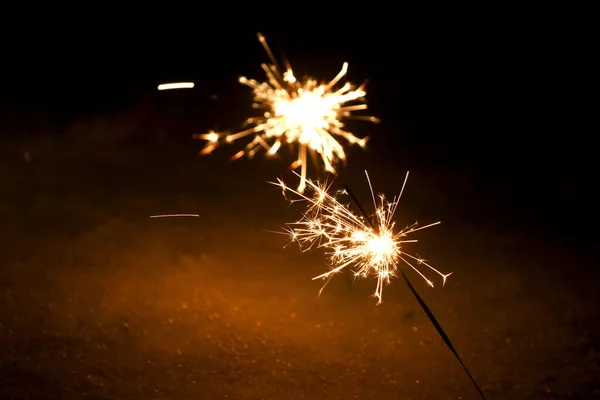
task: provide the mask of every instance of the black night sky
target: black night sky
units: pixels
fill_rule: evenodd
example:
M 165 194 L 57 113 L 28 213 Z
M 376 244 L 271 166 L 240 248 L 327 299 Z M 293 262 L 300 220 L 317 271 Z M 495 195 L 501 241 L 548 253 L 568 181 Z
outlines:
M 325 80 L 335 75 L 345 60 L 350 64 L 348 79 L 355 84 L 367 80 L 368 113 L 382 118 L 382 125 L 359 124 L 352 126 L 373 138 L 362 158 L 378 163 L 384 160 L 404 169 L 425 168 L 461 176 L 468 181 L 470 205 L 480 217 L 493 218 L 510 228 L 560 236 L 556 240 L 591 246 L 596 239 L 581 230 L 591 218 L 587 210 L 593 202 L 591 183 L 594 174 L 592 146 L 587 145 L 588 131 L 573 114 L 576 100 L 570 90 L 577 78 L 551 32 L 528 32 L 525 28 L 503 29 L 479 26 L 451 30 L 422 28 L 385 34 L 364 29 L 359 34 L 342 37 L 333 33 L 263 30 L 276 57 L 287 56 L 298 76 L 309 75 Z M 17 131 L 35 135 L 45 130 L 45 123 L 65 124 L 75 118 L 104 113 L 115 113 L 148 102 L 164 113 L 175 113 L 179 126 L 171 134 L 184 139 L 190 132 L 212 129 L 234 129 L 245 118 L 250 91 L 236 82 L 239 75 L 262 78 L 260 63 L 269 61 L 251 29 L 228 34 L 213 34 L 213 29 L 172 31 L 167 29 L 121 35 L 122 31 L 103 33 L 85 31 L 82 36 L 37 38 L 35 42 L 15 50 L 15 55 L 8 59 L 9 78 L 2 91 L 2 123 Z M 157 83 L 192 80 L 197 84 L 193 92 L 156 92 Z

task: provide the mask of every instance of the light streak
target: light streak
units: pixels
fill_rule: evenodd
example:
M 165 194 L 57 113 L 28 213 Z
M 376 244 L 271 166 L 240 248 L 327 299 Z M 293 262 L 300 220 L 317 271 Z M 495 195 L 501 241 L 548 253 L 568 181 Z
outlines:
M 180 89 L 190 89 L 195 87 L 193 86 L 195 86 L 193 82 L 180 82 L 176 83 L 171 83 L 161 84 L 157 87 L 159 91 L 169 90 Z
M 153 219 L 158 218 L 163 218 L 182 217 L 199 217 L 199 215 L 197 214 L 161 214 L 159 215 L 153 215 L 148 218 L 151 218 Z

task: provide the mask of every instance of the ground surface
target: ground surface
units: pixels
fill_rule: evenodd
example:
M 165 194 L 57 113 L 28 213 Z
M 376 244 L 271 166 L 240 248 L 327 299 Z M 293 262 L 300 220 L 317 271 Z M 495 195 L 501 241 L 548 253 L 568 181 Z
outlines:
M 280 175 L 278 164 L 261 161 L 226 163 L 227 152 L 199 160 L 194 153 L 200 144 L 170 145 L 168 138 L 154 138 L 150 145 L 124 134 L 104 136 L 104 132 L 129 129 L 120 122 L 98 121 L 79 125 L 60 139 L 48 137 L 2 143 L 0 162 L 0 266 L 0 398 L 5 399 L 421 399 L 478 399 L 474 388 L 400 279 L 386 288 L 381 306 L 369 297 L 375 282 L 360 281 L 349 287 L 342 277 L 334 279 L 319 298 L 320 283 L 310 279 L 325 269 L 321 252 L 300 253 L 295 246 L 284 247 L 286 238 L 269 232 L 296 218 L 295 208 L 288 208 L 279 191 L 263 183 Z M 489 399 L 600 399 L 598 315 L 593 306 L 599 302 L 581 270 L 586 258 L 557 250 L 550 255 L 526 243 L 519 234 L 484 231 L 476 227 L 451 224 L 422 233 L 417 249 L 441 270 L 455 272 L 445 287 L 428 288 L 414 273 L 408 272 Z M 149 220 L 148 215 L 172 212 L 197 212 L 201 218 Z M 417 194 L 425 179 L 411 181 Z

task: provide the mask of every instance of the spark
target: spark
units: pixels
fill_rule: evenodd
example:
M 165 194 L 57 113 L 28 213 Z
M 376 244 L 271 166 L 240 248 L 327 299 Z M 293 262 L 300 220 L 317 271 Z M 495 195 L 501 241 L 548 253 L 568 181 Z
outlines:
M 346 190 L 331 193 L 330 185 L 307 180 L 307 187 L 311 193 L 306 195 L 289 187 L 280 179 L 272 183 L 280 187 L 287 198 L 288 191 L 295 197 L 292 202 L 306 202 L 307 208 L 298 222 L 288 223 L 285 231 L 290 237 L 292 242 L 297 242 L 303 252 L 312 248 L 325 248 L 331 270 L 312 279 L 326 279 L 320 293 L 335 274 L 345 269 L 351 269 L 357 278 L 377 277 L 377 283 L 374 295 L 381 304 L 384 283 L 389 285 L 391 277 L 395 277 L 400 264 L 409 266 L 433 288 L 434 284 L 424 273 L 428 271 L 441 276 L 443 285 L 451 273 L 443 274 L 422 258 L 415 256 L 404 251 L 404 244 L 418 242 L 407 238 L 412 233 L 440 224 L 440 222 L 419 226 L 416 222 L 400 230 L 395 230 L 394 216 L 408 178 L 407 172 L 400 194 L 388 202 L 383 195 L 375 196 L 368 174 L 365 170 L 372 197 L 375 212 L 372 218 L 354 213 L 349 206 L 341 203 L 339 198 L 343 195 L 353 195 Z
M 159 218 L 163 218 L 182 217 L 199 217 L 199 215 L 197 214 L 162 214 L 158 215 L 153 215 L 149 217 L 152 219 Z
M 248 118 L 245 123 L 248 128 L 233 134 L 211 131 L 205 134 L 194 134 L 193 138 L 208 141 L 200 152 L 201 156 L 210 153 L 222 143 L 230 143 L 250 135 L 254 135 L 253 139 L 243 149 L 230 158 L 234 160 L 246 155 L 250 158 L 263 149 L 270 155 L 275 155 L 283 144 L 297 145 L 298 149 L 297 159 L 290 165 L 291 169 L 301 168 L 300 183 L 297 189 L 302 194 L 306 186 L 307 162 L 307 154 L 313 152 L 319 155 L 327 172 L 335 173 L 334 165 L 339 161 L 346 162 L 346 153 L 337 138 L 343 138 L 349 143 L 365 147 L 368 137 L 359 138 L 346 130 L 342 119 L 358 119 L 373 122 L 380 122 L 376 117 L 350 115 L 355 111 L 364 110 L 368 107 L 363 100 L 366 95 L 364 84 L 359 87 L 347 83 L 336 89 L 334 88 L 348 71 L 348 63 L 344 63 L 341 70 L 334 79 L 327 83 L 321 83 L 310 77 L 301 81 L 297 80 L 291 67 L 287 62 L 287 69 L 283 71 L 274 57 L 263 35 L 259 33 L 258 38 L 273 64 L 261 64 L 268 80 L 261 82 L 241 76 L 238 82 L 252 89 L 254 101 L 253 107 L 264 110 L 263 116 Z
M 193 82 L 179 82 L 177 83 L 172 83 L 162 84 L 158 85 L 158 90 L 161 91 L 165 90 L 182 89 L 190 89 L 195 87 L 193 86 L 195 86 Z

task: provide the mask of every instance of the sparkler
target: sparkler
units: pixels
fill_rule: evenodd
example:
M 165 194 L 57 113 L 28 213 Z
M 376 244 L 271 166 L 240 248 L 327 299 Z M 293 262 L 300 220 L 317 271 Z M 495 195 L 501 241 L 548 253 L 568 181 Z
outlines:
M 302 194 L 306 186 L 307 162 L 307 153 L 313 152 L 319 155 L 326 171 L 335 173 L 334 165 L 339 160 L 346 162 L 345 150 L 336 137 L 341 137 L 351 144 L 356 144 L 364 148 L 369 137 L 358 138 L 344 129 L 343 119 L 353 118 L 373 122 L 380 122 L 377 118 L 369 116 L 353 116 L 352 112 L 366 109 L 367 105 L 361 100 L 366 96 L 365 85 L 357 87 L 347 83 L 338 89 L 333 89 L 348 71 L 348 63 L 344 63 L 342 69 L 335 78 L 328 83 L 318 83 L 314 78 L 308 78 L 301 82 L 297 80 L 290 65 L 286 62 L 285 72 L 280 68 L 263 35 L 259 33 L 258 38 L 273 64 L 261 64 L 268 80 L 262 83 L 242 76 L 238 82 L 252 88 L 254 100 L 253 107 L 265 110 L 262 117 L 246 119 L 245 124 L 252 127 L 233 134 L 219 133 L 212 131 L 206 134 L 195 134 L 194 138 L 204 140 L 208 142 L 200 152 L 201 155 L 211 153 L 221 142 L 230 143 L 236 140 L 251 135 L 255 136 L 244 149 L 232 156 L 232 161 L 246 154 L 250 159 L 263 148 L 270 155 L 275 154 L 284 143 L 298 145 L 298 159 L 290 165 L 291 169 L 301 168 L 300 181 L 297 191 Z
M 321 184 L 306 180 L 312 195 L 306 195 L 290 188 L 280 179 L 274 184 L 282 188 L 284 195 L 289 191 L 296 197 L 295 201 L 303 201 L 308 203 L 307 210 L 297 222 L 288 224 L 287 231 L 293 241 L 298 243 L 303 251 L 316 247 L 326 249 L 331 269 L 327 272 L 314 278 L 327 280 L 321 291 L 335 274 L 347 268 L 352 269 L 355 276 L 360 278 L 377 277 L 377 283 L 374 295 L 381 304 L 384 283 L 389 283 L 391 278 L 396 276 L 399 263 L 410 267 L 433 288 L 434 284 L 417 266 L 421 266 L 441 277 L 444 284 L 450 274 L 443 274 L 421 258 L 410 254 L 404 251 L 404 244 L 418 242 L 414 239 L 407 239 L 407 235 L 440 224 L 437 222 L 422 226 L 415 223 L 395 232 L 393 218 L 405 187 L 408 177 L 407 173 L 399 195 L 388 202 L 382 194 L 376 198 L 368 175 L 365 171 L 376 213 L 371 220 L 360 207 L 362 215 L 355 214 L 348 206 L 341 203 L 338 196 L 345 194 L 352 196 L 348 189 L 331 194 L 327 183 Z
M 343 190 L 331 194 L 330 187 L 326 182 L 321 184 L 307 180 L 308 186 L 312 192 L 312 196 L 305 195 L 288 187 L 281 179 L 273 183 L 281 188 L 285 196 L 288 191 L 297 197 L 291 201 L 305 202 L 309 205 L 299 221 L 288 224 L 287 231 L 293 242 L 298 242 L 301 248 L 305 251 L 315 247 L 327 249 L 331 270 L 312 279 L 327 279 L 319 294 L 335 274 L 345 269 L 354 267 L 354 276 L 364 278 L 371 276 L 377 277 L 377 285 L 374 295 L 378 300 L 379 305 L 382 301 L 383 283 L 389 283 L 391 278 L 399 271 L 413 295 L 436 329 L 443 341 L 460 363 L 482 399 L 486 399 L 485 395 L 469 371 L 443 329 L 404 271 L 398 268 L 399 263 L 409 266 L 433 288 L 434 285 L 416 265 L 423 266 L 441 277 L 444 285 L 451 273 L 443 274 L 421 258 L 411 255 L 403 250 L 403 244 L 418 241 L 405 238 L 410 234 L 440 224 L 440 222 L 419 226 L 415 223 L 395 232 L 393 218 L 404 190 L 409 175 L 407 171 L 400 194 L 388 202 L 382 194 L 377 202 L 367 171 L 365 171 L 376 213 L 370 218 L 347 187 Z M 360 210 L 360 215 L 353 213 L 350 207 L 341 203 L 339 197 L 344 194 L 349 195 Z

